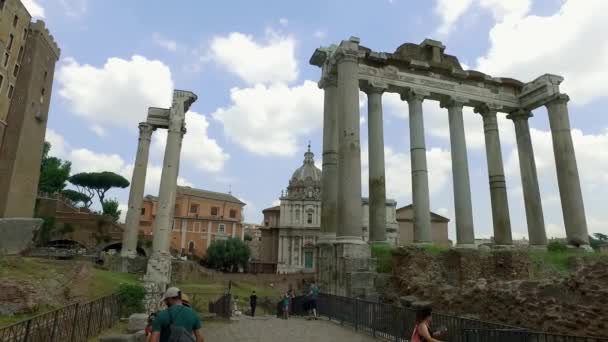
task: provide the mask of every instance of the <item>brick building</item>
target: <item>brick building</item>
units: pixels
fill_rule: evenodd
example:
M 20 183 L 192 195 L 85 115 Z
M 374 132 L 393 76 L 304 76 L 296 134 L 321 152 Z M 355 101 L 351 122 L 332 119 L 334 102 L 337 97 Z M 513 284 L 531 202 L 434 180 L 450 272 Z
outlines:
M 31 16 L 19 0 L 0 0 L 0 217 L 32 217 L 36 198 L 40 167 L 55 66 L 60 54 L 59 48 L 42 21 L 31 22 Z
M 178 186 L 177 189 L 175 210 L 171 238 L 171 249 L 178 254 L 185 255 L 192 255 L 200 258 L 205 256 L 210 243 L 215 240 L 233 237 L 244 240 L 243 217 L 243 209 L 245 204 L 231 194 L 215 192 L 188 187 Z M 140 224 L 140 234 L 151 236 L 154 230 L 153 226 L 158 204 L 158 197 L 147 195 L 143 200 Z

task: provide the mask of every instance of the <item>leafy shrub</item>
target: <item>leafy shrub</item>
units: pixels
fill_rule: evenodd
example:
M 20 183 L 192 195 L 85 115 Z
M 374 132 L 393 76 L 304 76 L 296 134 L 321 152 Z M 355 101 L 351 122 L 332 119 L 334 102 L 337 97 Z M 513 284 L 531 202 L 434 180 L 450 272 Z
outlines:
M 382 273 L 391 273 L 393 268 L 392 257 L 392 252 L 394 248 L 388 244 L 372 244 L 371 249 L 372 257 L 376 258 L 377 266 L 377 272 Z
M 145 297 L 145 289 L 142 285 L 138 284 L 133 284 L 123 283 L 119 285 L 118 292 L 119 300 L 122 306 L 123 314 L 128 316 L 133 313 L 143 312 L 144 308 L 143 301 Z
M 229 238 L 226 240 L 216 240 L 211 243 L 207 251 L 207 267 L 218 270 L 229 272 L 233 272 L 237 270 L 239 266 L 245 268 L 246 268 L 251 253 L 249 247 L 242 240 L 235 238 Z
M 564 252 L 568 250 L 567 244 L 563 242 L 559 241 L 550 241 L 547 246 L 547 250 L 550 252 Z

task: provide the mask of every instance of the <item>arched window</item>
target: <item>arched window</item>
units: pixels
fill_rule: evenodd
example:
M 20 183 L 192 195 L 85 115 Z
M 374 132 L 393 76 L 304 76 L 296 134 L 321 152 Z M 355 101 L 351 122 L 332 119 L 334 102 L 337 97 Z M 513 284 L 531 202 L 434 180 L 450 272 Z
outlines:
M 313 216 L 312 212 L 308 212 L 307 215 L 307 222 L 308 224 L 312 224 L 313 222 Z
M 300 219 L 300 209 L 296 209 L 295 212 L 295 222 L 298 223 L 299 223 Z
M 194 254 L 195 248 L 195 246 L 194 241 L 190 241 L 188 245 L 188 254 Z

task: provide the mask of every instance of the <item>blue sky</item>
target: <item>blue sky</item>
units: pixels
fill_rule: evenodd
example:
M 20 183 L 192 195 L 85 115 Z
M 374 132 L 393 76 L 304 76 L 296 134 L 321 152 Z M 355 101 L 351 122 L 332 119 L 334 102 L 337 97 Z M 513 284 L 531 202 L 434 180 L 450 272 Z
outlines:
M 31 13 L 44 19 L 63 51 L 56 69 L 47 139 L 54 145 L 50 153 L 72 161 L 74 171 L 112 170 L 130 178 L 137 142 L 137 123 L 145 119 L 147 106 L 168 106 L 173 87 L 194 91 L 200 97 L 188 113 L 179 183 L 211 190 L 232 192 L 247 203 L 246 221 L 261 222 L 261 209 L 274 205 L 294 169 L 300 166 L 309 139 L 319 165 L 321 161 L 322 92 L 315 86 L 321 72 L 307 61 L 316 47 L 338 43 L 352 35 L 361 37 L 361 44 L 377 51 L 391 52 L 404 42 L 420 42 L 426 37 L 440 40 L 447 46 L 446 53 L 456 55 L 466 68 L 527 81 L 548 72 L 567 77 L 561 88 L 571 96 L 570 115 L 590 232 L 608 232 L 603 190 L 608 186 L 608 118 L 604 115 L 608 102 L 608 40 L 602 32 L 608 32 L 608 24 L 601 15 L 608 10 L 608 2 L 601 0 L 449 0 L 427 1 L 386 0 L 364 1 L 179 1 L 133 0 L 24 0 Z M 384 95 L 387 193 L 401 205 L 409 205 L 410 197 L 408 105 L 392 95 Z M 447 114 L 436 102 L 424 101 L 432 210 L 453 219 L 453 207 Z M 549 236 L 565 236 L 546 110 L 538 109 L 530 122 L 541 188 L 545 218 Z M 492 234 L 488 181 L 481 117 L 468 109 L 465 114 L 476 236 L 487 237 Z M 501 115 L 499 122 L 514 237 L 527 236 L 513 125 Z M 146 193 L 157 194 L 165 133 L 157 130 L 153 140 Z M 367 151 L 366 100 L 361 95 L 363 186 L 367 187 Z M 128 190 L 113 190 L 110 194 L 126 208 Z M 454 225 L 450 224 L 450 237 L 455 238 Z

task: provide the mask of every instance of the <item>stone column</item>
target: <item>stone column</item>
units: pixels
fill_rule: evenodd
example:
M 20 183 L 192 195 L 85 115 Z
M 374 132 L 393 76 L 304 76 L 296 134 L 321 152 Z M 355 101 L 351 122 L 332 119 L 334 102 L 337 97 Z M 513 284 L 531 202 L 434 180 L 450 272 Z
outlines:
M 178 176 L 178 166 L 181 142 L 184 133 L 182 129 L 183 123 L 183 118 L 179 119 L 171 120 L 168 131 L 162 172 L 160 185 L 157 214 L 154 223 L 153 253 L 161 253 L 168 254 L 170 245 L 171 225 L 173 219 L 172 215 L 175 205 L 177 180 Z
M 475 109 L 483 118 L 484 131 L 486 148 L 486 154 L 491 200 L 492 213 L 494 233 L 494 240 L 497 245 L 510 245 L 513 243 L 506 187 L 499 134 L 497 119 L 497 108 L 491 107 L 485 105 Z
M 456 219 L 457 246 L 464 247 L 474 248 L 475 244 L 470 185 L 467 152 L 462 110 L 465 100 L 454 98 L 442 102 L 441 107 L 448 108 L 452 165 L 454 196 L 455 213 Z
M 558 181 L 564 221 L 568 242 L 573 245 L 578 246 L 589 245 L 587 225 L 583 201 L 574 148 L 571 135 L 567 104 L 569 97 L 565 94 L 560 94 L 546 104 L 548 112 L 557 171 Z
M 339 215 L 337 241 L 342 243 L 363 244 L 361 220 L 361 171 L 360 138 L 359 93 L 357 45 L 349 41 L 342 43 L 336 54 L 338 74 L 339 114 L 338 120 L 339 134 L 339 149 L 338 176 L 339 186 L 338 191 Z
M 422 103 L 426 94 L 420 92 L 408 91 L 401 95 L 403 100 L 407 100 L 409 111 L 410 141 L 411 174 L 412 180 L 412 194 L 414 217 L 414 243 L 432 243 L 430 203 L 427 164 Z
M 337 76 L 330 74 L 323 78 L 319 85 L 324 91 L 324 106 L 322 172 L 322 190 L 321 194 L 322 198 L 321 203 L 322 207 L 321 212 L 321 233 L 319 237 L 319 243 L 330 243 L 335 241 L 338 222 L 338 133 L 337 125 L 338 111 L 338 99 Z
M 524 199 L 530 246 L 546 246 L 547 240 L 541 200 L 532 142 L 531 141 L 528 119 L 533 115 L 529 112 L 524 110 L 511 113 L 506 117 L 514 121 L 519 161 L 522 186 Z
M 382 94 L 386 88 L 370 85 L 365 88 L 368 98 L 368 131 L 369 175 L 369 243 L 386 242 L 386 221 L 385 212 L 386 200 L 385 177 L 384 143 L 383 128 Z
M 123 235 L 122 256 L 132 258 L 136 257 L 137 253 L 136 251 L 138 239 L 138 232 L 145 186 L 146 175 L 149 156 L 149 150 L 152 134 L 155 129 L 153 126 L 145 122 L 139 123 L 139 138 L 138 145 L 132 177 L 130 187 L 128 209 L 126 217 L 125 228 Z

